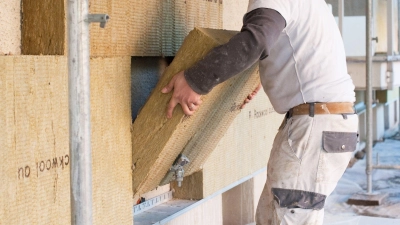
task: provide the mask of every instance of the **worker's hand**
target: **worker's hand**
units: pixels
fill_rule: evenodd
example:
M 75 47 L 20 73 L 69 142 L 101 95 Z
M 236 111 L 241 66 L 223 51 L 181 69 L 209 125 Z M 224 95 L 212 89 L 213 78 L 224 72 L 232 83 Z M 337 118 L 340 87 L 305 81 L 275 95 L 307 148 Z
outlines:
M 240 109 L 243 109 L 246 105 L 247 104 L 254 98 L 260 89 L 261 88 L 261 84 L 259 84 L 253 92 L 249 94 L 240 107 Z
M 184 76 L 184 72 L 182 71 L 174 76 L 168 84 L 168 85 L 164 87 L 161 91 L 163 93 L 168 93 L 172 90 L 174 90 L 172 96 L 168 105 L 166 114 L 167 118 L 171 118 L 175 107 L 179 102 L 185 114 L 190 116 L 194 114 L 194 113 L 198 108 L 202 102 L 201 99 L 201 95 L 197 94 L 188 84 Z

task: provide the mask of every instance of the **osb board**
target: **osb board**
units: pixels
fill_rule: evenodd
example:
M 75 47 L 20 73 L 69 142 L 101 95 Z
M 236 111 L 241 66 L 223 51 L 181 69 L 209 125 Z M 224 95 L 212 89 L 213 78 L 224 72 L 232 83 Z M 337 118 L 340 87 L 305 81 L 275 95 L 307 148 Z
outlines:
M 132 136 L 133 144 L 133 162 L 134 166 L 133 177 L 133 189 L 135 195 L 140 195 L 149 191 L 158 186 L 158 185 L 169 169 L 175 159 L 197 132 L 201 132 L 205 133 L 210 132 L 203 126 L 213 119 L 213 115 L 222 114 L 232 120 L 240 112 L 235 109 L 252 90 L 257 86 L 259 79 L 255 66 L 242 73 L 215 87 L 212 92 L 202 97 L 203 103 L 195 115 L 189 118 L 185 117 L 180 106 L 176 107 L 173 118 L 168 120 L 165 115 L 165 110 L 171 96 L 171 94 L 162 94 L 160 90 L 163 88 L 176 73 L 189 67 L 204 56 L 210 49 L 228 41 L 236 32 L 218 30 L 204 29 L 194 29 L 187 37 L 172 63 L 166 70 L 153 92 L 139 114 L 134 123 Z M 197 156 L 195 152 L 189 160 L 194 160 Z M 198 154 L 209 154 L 209 152 L 198 152 Z M 226 103 L 234 108 L 226 107 Z M 220 122 L 216 120 L 215 123 Z
M 70 177 L 68 113 L 68 97 L 67 58 L 51 56 L 1 56 L 0 61 L 0 123 L 0 176 L 2 180 L 0 187 L 0 220 L 2 224 L 70 224 Z M 93 215 L 95 224 L 117 224 L 121 221 L 125 224 L 132 224 L 132 193 L 130 172 L 131 168 L 130 109 L 130 57 L 119 58 L 91 59 L 92 142 L 93 174 Z
M 67 0 L 38 0 L 34 1 L 28 0 L 22 0 L 22 54 L 27 55 L 67 55 L 67 38 L 68 34 L 67 19 Z M 100 13 L 107 13 L 111 18 L 104 28 L 100 28 L 99 23 L 94 23 L 90 25 L 90 46 L 91 56 L 128 56 L 133 54 L 133 49 L 134 37 L 132 34 L 133 22 L 133 0 L 89 0 L 89 13 L 93 14 Z
M 221 0 L 214 1 L 204 0 L 150 0 L 146 1 L 138 0 L 133 0 L 134 16 L 133 33 L 134 39 L 134 56 L 174 56 L 182 44 L 185 37 L 194 27 L 213 28 L 222 28 L 222 15 L 223 5 Z

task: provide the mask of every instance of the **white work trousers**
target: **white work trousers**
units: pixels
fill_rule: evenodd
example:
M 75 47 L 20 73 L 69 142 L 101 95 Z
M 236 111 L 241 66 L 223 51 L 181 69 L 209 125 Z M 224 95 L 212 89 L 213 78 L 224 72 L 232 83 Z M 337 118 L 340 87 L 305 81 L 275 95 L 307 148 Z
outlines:
M 313 117 L 306 115 L 298 115 L 285 119 L 275 138 L 267 168 L 267 180 L 258 204 L 256 218 L 256 225 L 321 225 L 323 221 L 325 200 L 332 192 L 343 174 L 356 147 L 357 142 L 358 118 L 357 114 L 344 115 L 318 114 Z

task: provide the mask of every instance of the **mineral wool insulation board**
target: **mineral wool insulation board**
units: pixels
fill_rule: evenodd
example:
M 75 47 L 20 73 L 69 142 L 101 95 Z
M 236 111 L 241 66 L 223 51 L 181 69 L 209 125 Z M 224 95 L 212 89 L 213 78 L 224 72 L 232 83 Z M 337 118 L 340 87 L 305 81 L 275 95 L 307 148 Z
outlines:
M 0 19 L 1 23 L 0 36 L 0 55 L 19 55 L 21 52 L 20 46 L 21 44 L 21 32 L 20 28 L 21 14 L 21 0 L 9 0 L 7 1 L 0 1 Z
M 67 58 L 63 56 L 1 56 L 0 61 L 0 148 L 0 176 L 2 180 L 0 187 L 0 224 L 70 224 L 70 167 L 68 115 L 68 97 Z M 114 58 L 92 58 L 90 62 L 91 66 L 91 96 L 92 150 L 93 214 L 94 224 L 132 224 L 131 140 L 130 85 L 130 57 L 118 57 Z
M 26 55 L 67 55 L 67 38 L 68 34 L 67 25 L 67 0 L 37 0 L 33 1 L 29 0 L 22 0 L 22 10 L 23 14 L 21 27 L 22 35 L 22 53 Z M 89 13 L 94 14 L 108 14 L 111 18 L 104 28 L 100 28 L 100 23 L 92 23 L 90 26 L 90 44 L 91 56 L 128 56 L 133 54 L 134 44 L 133 26 L 134 0 L 89 0 Z
M 175 181 L 171 183 L 172 187 L 175 191 L 174 196 L 178 198 L 187 199 L 203 199 L 241 179 L 254 173 L 266 167 L 268 161 L 274 138 L 284 117 L 283 115 L 276 113 L 265 93 L 261 89 L 255 98 L 243 109 L 240 112 L 230 125 L 228 129 L 224 134 L 213 151 L 200 167 L 202 169 L 196 172 L 191 175 L 184 178 L 182 187 L 178 187 Z
M 230 124 L 239 112 L 237 109 L 244 99 L 259 83 L 258 68 L 255 66 L 217 86 L 208 94 L 202 97 L 204 103 L 192 117 L 185 117 L 179 105 L 175 110 L 173 118 L 167 119 L 165 115 L 165 109 L 172 94 L 163 94 L 159 91 L 167 84 L 174 74 L 189 67 L 204 56 L 208 51 L 214 47 L 227 42 L 236 32 L 207 29 L 194 29 L 187 37 L 172 63 L 166 70 L 133 124 L 132 138 L 133 142 L 133 190 L 135 195 L 143 194 L 157 187 L 178 155 L 187 145 L 191 144 L 192 139 L 201 139 L 202 135 L 216 134 L 217 135 L 208 141 L 212 144 L 206 146 L 215 146 L 228 128 Z M 203 143 L 197 143 L 196 149 L 199 151 L 192 152 L 189 159 L 195 163 L 196 158 L 202 159 L 192 166 L 201 165 L 200 161 L 205 160 L 214 148 L 200 148 Z M 207 126 L 211 126 L 209 130 Z
M 186 35 L 195 27 L 222 28 L 222 1 L 193 0 L 89 0 L 89 13 L 106 13 L 111 17 L 104 29 L 99 27 L 98 23 L 90 24 L 90 30 L 91 56 L 174 56 L 181 45 Z M 22 0 L 23 15 L 22 22 L 22 53 L 29 55 L 67 55 L 67 25 L 66 21 L 67 13 L 66 9 L 67 1 L 39 0 L 34 1 L 28 0 Z
M 133 0 L 135 10 L 133 24 L 134 29 L 133 33 L 134 37 L 134 53 L 138 56 L 174 56 L 180 47 L 186 35 L 195 27 L 222 29 L 222 24 L 223 4 L 221 0 L 153 0 L 147 1 L 137 0 Z
M 284 116 L 275 112 L 269 100 L 263 90 L 260 91 L 252 103 L 242 110 L 232 123 L 227 131 L 214 150 L 202 166 L 203 170 L 203 197 L 206 197 L 219 190 L 242 178 L 250 175 L 266 166 L 268 161 L 274 138 L 282 121 Z

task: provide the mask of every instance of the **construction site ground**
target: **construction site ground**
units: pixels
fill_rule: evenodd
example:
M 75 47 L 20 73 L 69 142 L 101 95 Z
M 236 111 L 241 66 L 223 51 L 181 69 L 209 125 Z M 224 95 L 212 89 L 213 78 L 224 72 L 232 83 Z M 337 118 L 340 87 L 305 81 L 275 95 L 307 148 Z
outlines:
M 372 177 L 373 180 L 372 185 L 372 194 L 389 194 L 379 206 L 372 206 L 350 205 L 345 202 L 354 194 L 359 193 L 366 193 L 367 186 L 366 169 L 366 156 L 362 159 L 357 161 L 352 167 L 347 169 L 337 186 L 331 195 L 327 200 L 325 207 L 325 216 L 324 225 L 400 225 L 400 170 L 373 170 Z M 373 148 L 373 160 L 374 166 L 377 162 L 378 155 L 380 165 L 400 165 L 400 133 L 375 144 Z
M 347 169 L 333 192 L 327 199 L 325 206 L 325 212 L 324 225 L 400 225 L 400 170 L 373 170 L 372 176 L 373 182 L 372 184 L 373 194 L 387 194 L 387 197 L 383 200 L 381 205 L 375 206 L 350 205 L 345 202 L 354 194 L 361 193 L 366 193 L 367 186 L 365 168 L 366 170 L 366 156 L 364 158 L 355 162 L 351 167 Z M 194 208 L 202 202 L 190 201 L 176 199 L 166 204 L 160 205 L 149 211 L 135 217 L 135 224 L 163 224 L 183 214 L 189 210 Z M 373 163 L 377 164 L 377 154 L 379 157 L 379 164 L 384 165 L 400 165 L 400 133 L 375 144 L 373 148 Z M 256 225 L 254 223 L 247 225 Z M 216 222 L 215 225 L 220 224 Z

